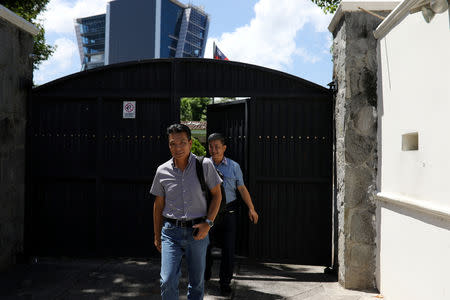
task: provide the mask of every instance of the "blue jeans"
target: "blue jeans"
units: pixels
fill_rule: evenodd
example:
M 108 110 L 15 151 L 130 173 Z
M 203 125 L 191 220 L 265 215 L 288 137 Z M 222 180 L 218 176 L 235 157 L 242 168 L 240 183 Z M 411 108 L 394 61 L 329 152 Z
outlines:
M 203 299 L 204 291 L 204 277 L 206 250 L 209 243 L 209 237 L 197 241 L 192 237 L 193 228 L 182 228 L 168 222 L 164 222 L 161 235 L 162 246 L 161 265 L 161 295 L 163 300 L 178 300 L 179 295 L 178 286 L 181 273 L 181 265 L 183 254 L 187 261 L 189 283 L 188 288 L 187 299 Z

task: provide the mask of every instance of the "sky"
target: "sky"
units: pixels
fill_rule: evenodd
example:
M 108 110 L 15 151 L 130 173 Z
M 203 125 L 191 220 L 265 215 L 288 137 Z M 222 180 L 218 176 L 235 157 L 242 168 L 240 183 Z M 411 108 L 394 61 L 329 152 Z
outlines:
M 302 78 L 323 86 L 327 85 L 332 79 L 332 59 L 330 50 L 332 42 L 332 37 L 327 28 L 333 15 L 327 15 L 309 0 L 179 0 L 180 2 L 203 7 L 206 13 L 210 14 L 210 24 L 207 43 L 204 58 L 212 58 L 213 41 L 230 60 L 253 64 L 282 71 Z M 40 65 L 39 69 L 34 71 L 34 82 L 39 85 L 81 71 L 81 65 L 74 26 L 74 19 L 99 14 L 105 13 L 107 4 L 111 0 L 50 0 L 46 10 L 39 17 L 43 22 L 46 33 L 47 44 L 57 45 L 57 49 L 51 58 Z

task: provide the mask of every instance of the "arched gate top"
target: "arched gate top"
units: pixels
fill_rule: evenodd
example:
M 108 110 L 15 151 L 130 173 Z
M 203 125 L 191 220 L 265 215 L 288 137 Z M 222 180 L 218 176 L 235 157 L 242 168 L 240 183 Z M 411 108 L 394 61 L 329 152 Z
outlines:
M 33 96 L 84 97 L 157 97 L 221 97 L 264 97 L 268 96 L 285 97 L 294 97 L 301 96 L 314 97 L 329 96 L 329 90 L 319 85 L 289 74 L 259 66 L 237 62 L 197 58 L 176 58 L 172 59 L 155 59 L 115 64 L 84 71 L 63 77 L 33 89 Z

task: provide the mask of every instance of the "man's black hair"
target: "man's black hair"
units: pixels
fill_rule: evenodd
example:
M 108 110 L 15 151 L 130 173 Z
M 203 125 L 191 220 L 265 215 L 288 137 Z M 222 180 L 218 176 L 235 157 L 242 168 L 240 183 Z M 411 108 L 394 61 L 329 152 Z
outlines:
M 188 140 L 191 140 L 191 131 L 189 127 L 183 124 L 171 124 L 167 129 L 167 136 L 168 136 L 173 133 L 180 133 L 185 132 L 188 138 Z
M 212 141 L 216 140 L 220 140 L 223 145 L 226 145 L 225 138 L 221 133 L 211 133 L 213 134 L 209 135 L 208 140 L 208 144 Z

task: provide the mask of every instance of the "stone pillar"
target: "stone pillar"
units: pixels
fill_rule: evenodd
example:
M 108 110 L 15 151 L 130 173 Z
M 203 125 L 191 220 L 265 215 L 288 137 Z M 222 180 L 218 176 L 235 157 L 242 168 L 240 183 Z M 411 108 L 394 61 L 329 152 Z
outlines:
M 335 216 L 337 227 L 335 240 L 338 269 L 338 278 L 341 285 L 350 289 L 375 289 L 376 255 L 376 241 L 375 202 L 377 170 L 377 43 L 372 33 L 382 20 L 369 13 L 362 11 L 359 7 L 384 15 L 394 8 L 398 2 L 368 2 L 342 1 L 329 27 L 333 35 L 333 79 L 337 85 L 335 104 L 336 148 L 336 179 Z
M 31 91 L 33 66 L 30 55 L 33 50 L 33 35 L 37 34 L 37 29 L 32 25 L 0 5 L 0 143 L 0 271 L 16 262 L 16 255 L 23 252 L 25 176 L 25 150 L 26 128 L 26 101 Z

